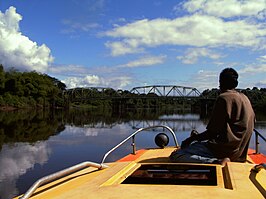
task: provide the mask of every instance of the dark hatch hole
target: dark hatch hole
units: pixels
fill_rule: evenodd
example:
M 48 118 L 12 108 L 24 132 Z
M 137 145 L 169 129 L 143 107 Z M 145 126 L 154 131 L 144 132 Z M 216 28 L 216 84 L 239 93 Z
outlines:
M 216 167 L 214 166 L 192 165 L 178 165 L 156 164 L 150 165 L 143 165 L 135 171 L 127 178 L 121 184 L 155 184 L 176 185 L 209 185 L 216 186 L 217 182 Z

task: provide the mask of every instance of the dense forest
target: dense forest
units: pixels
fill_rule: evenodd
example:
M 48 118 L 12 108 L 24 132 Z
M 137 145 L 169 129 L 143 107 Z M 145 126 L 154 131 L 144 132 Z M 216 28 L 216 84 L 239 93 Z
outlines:
M 190 107 L 191 104 L 195 104 L 199 105 L 199 101 L 195 100 L 177 99 L 179 100 L 173 99 L 160 98 L 155 94 L 150 93 L 145 96 L 133 94 L 126 90 L 115 90 L 111 88 L 99 91 L 99 90 L 91 88 L 86 90 L 88 96 L 92 96 L 91 99 L 84 100 L 81 96 L 74 96 L 75 100 L 72 99 L 73 96 L 65 95 L 66 85 L 57 79 L 46 74 L 38 73 L 34 71 L 30 72 L 19 72 L 14 69 L 8 71 L 4 71 L 4 67 L 0 64 L 0 109 L 21 108 L 48 108 L 63 107 L 67 108 L 72 107 L 101 108 L 105 109 L 124 108 L 136 109 L 141 108 L 155 108 L 172 110 L 177 107 Z M 248 96 L 255 110 L 266 110 L 266 88 L 259 88 L 255 87 L 251 89 L 250 88 L 238 90 Z M 207 89 L 202 92 L 201 99 L 207 98 L 213 100 L 209 102 L 210 108 L 214 103 L 214 99 L 219 95 L 219 89 Z
M 0 107 L 8 107 L 23 108 L 28 107 L 35 108 L 39 107 L 41 108 L 48 107 L 63 106 L 62 92 L 66 89 L 66 85 L 57 79 L 49 76 L 45 74 L 41 74 L 34 71 L 32 72 L 19 72 L 14 69 L 12 69 L 5 73 L 3 66 L 0 64 Z

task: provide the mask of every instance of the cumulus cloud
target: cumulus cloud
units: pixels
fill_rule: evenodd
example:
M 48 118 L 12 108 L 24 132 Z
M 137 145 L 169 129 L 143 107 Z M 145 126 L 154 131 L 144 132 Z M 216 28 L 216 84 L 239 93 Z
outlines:
M 197 62 L 200 57 L 205 57 L 211 59 L 216 60 L 222 57 L 222 55 L 211 50 L 206 48 L 191 48 L 186 51 L 184 56 L 177 56 L 176 58 L 182 61 L 182 63 L 187 64 L 193 64 Z
M 105 84 L 104 83 L 104 82 L 99 76 L 95 75 L 87 75 L 83 77 L 69 77 L 63 80 L 63 81 L 67 86 L 68 88 L 83 87 L 91 87 L 101 85 Z
M 92 67 L 88 68 L 81 65 L 58 65 L 56 66 L 50 67 L 49 72 L 49 73 L 53 74 L 57 76 L 61 76 L 61 81 L 66 84 L 66 85 L 68 89 L 72 88 L 81 87 L 116 87 L 120 88 L 121 86 L 125 86 L 129 80 L 130 78 L 124 75 L 119 74 L 117 71 L 118 66 L 110 67 Z M 111 76 L 109 75 L 112 74 Z
M 39 72 L 43 72 L 47 71 L 49 65 L 53 60 L 53 56 L 52 58 L 50 50 L 44 43 L 40 46 L 35 42 L 32 41 L 27 37 L 20 32 L 19 27 L 19 22 L 22 20 L 22 16 L 16 12 L 16 8 L 11 6 L 10 8 L 5 11 L 5 13 L 0 12 L 0 57 L 1 63 L 6 67 L 13 67 L 20 70 L 35 70 Z
M 67 88 L 86 87 L 107 87 L 118 88 L 123 89 L 133 82 L 133 80 L 136 82 L 135 78 L 130 74 L 129 70 L 138 67 L 146 67 L 155 65 L 163 63 L 167 57 L 164 55 L 159 55 L 157 56 L 145 56 L 138 59 L 127 62 L 127 63 L 115 65 L 111 67 L 101 66 L 103 67 L 95 67 L 87 68 L 83 66 L 79 65 L 66 65 L 68 66 L 60 65 L 50 67 L 49 72 L 55 75 L 60 75 L 64 74 L 60 80 L 66 84 Z
M 110 49 L 113 56 L 125 55 L 125 54 L 142 52 L 149 47 L 156 47 L 162 45 L 170 45 L 202 47 L 237 47 L 262 48 L 266 48 L 266 42 L 265 38 L 266 34 L 266 29 L 262 24 L 250 23 L 244 20 L 228 21 L 212 16 L 195 14 L 190 16 L 186 16 L 174 19 L 158 19 L 150 20 L 146 19 L 127 24 L 123 26 L 117 27 L 109 31 L 106 31 L 103 35 L 108 36 L 114 39 L 114 41 L 109 41 L 105 44 Z
M 107 48 L 111 49 L 111 55 L 113 56 L 117 56 L 129 54 L 138 53 L 142 53 L 144 52 L 144 48 L 140 47 L 138 47 L 138 41 L 134 42 L 133 40 L 129 41 L 130 40 L 124 40 L 124 42 L 106 42 L 105 45 Z
M 132 82 L 132 78 L 128 76 L 124 75 L 125 76 L 120 76 L 117 74 L 113 76 L 110 76 L 106 77 L 95 75 L 88 75 L 80 77 L 69 77 L 62 80 L 67 86 L 68 90 L 69 88 L 84 87 L 106 87 L 119 88 L 123 88 L 125 87 Z
M 247 0 L 190 0 L 183 3 L 183 8 L 189 12 L 192 13 L 198 12 L 199 13 L 226 18 L 244 16 L 242 17 L 252 16 L 256 16 L 261 19 L 263 17 L 265 17 L 266 4 L 266 0 L 251 0 L 253 1 Z

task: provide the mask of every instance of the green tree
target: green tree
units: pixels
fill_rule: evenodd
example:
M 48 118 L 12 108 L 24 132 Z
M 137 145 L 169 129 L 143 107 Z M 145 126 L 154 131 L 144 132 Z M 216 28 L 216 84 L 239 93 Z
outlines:
M 63 101 L 62 98 L 63 97 L 62 92 L 66 89 L 66 85 L 55 78 L 49 76 L 45 74 L 37 73 L 36 71 L 28 72 L 22 72 L 24 73 L 19 72 L 14 69 L 12 69 L 7 72 L 1 71 L 4 67 L 0 67 L 0 81 L 2 79 L 4 80 L 0 82 L 4 82 L 2 87 L 0 86 L 1 95 L 3 96 L 1 100 L 1 104 L 4 104 L 17 107 L 26 106 L 30 106 L 38 104 L 43 107 L 51 105 L 55 107 L 58 101 L 61 106 Z

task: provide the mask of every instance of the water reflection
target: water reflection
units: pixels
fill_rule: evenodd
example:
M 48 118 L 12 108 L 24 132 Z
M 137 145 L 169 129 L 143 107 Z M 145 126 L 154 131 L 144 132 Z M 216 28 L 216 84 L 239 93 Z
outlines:
M 0 112 L 0 188 L 0 198 L 8 199 L 25 192 L 35 181 L 42 177 L 84 161 L 88 161 L 100 162 L 104 154 L 115 145 L 139 128 L 157 125 L 166 125 L 174 129 L 179 143 L 188 136 L 192 128 L 196 129 L 200 132 L 204 131 L 208 120 L 200 118 L 198 114 L 169 114 L 152 111 L 147 111 L 128 112 L 117 114 L 111 112 L 99 113 L 95 111 L 81 110 L 75 110 L 65 111 L 59 110 L 54 112 L 42 112 L 36 111 L 24 112 L 10 112 L 6 113 Z M 154 138 L 158 131 L 151 131 L 136 135 L 136 139 L 137 149 L 145 147 L 155 147 Z M 132 151 L 132 146 L 129 144 L 123 146 L 113 153 L 106 161 L 111 161 L 116 160 Z M 260 132 L 266 133 L 266 121 L 261 121 L 258 125 Z M 265 144 L 260 147 L 266 149 L 266 148 Z M 173 145 L 173 140 L 169 143 Z
M 30 110 L 32 111 L 25 111 L 3 112 L 0 111 L 0 151 L 3 144 L 6 143 L 27 142 L 32 143 L 42 140 L 47 140 L 51 135 L 55 135 L 64 130 L 64 125 L 61 120 L 60 114 L 55 116 L 55 115 L 49 112 Z
M 35 163 L 36 164 L 44 165 L 48 161 L 51 150 L 45 142 L 38 142 L 34 144 L 22 143 L 17 143 L 10 145 L 3 145 L 2 150 L 0 154 L 0 188 L 1 186 L 0 193 L 1 198 L 12 198 L 12 196 L 16 195 L 20 192 L 16 187 L 16 182 L 19 178 L 21 176 L 34 167 Z

